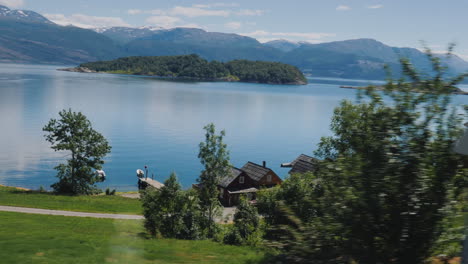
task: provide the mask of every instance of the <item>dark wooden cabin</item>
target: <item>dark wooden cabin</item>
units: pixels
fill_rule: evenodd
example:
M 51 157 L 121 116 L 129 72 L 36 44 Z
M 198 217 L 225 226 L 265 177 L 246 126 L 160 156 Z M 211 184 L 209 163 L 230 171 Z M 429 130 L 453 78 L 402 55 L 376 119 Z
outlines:
M 232 206 L 237 205 L 240 197 L 240 195 L 246 195 L 249 200 L 256 200 L 256 192 L 261 188 L 269 188 L 282 183 L 281 178 L 271 169 L 266 167 L 265 162 L 261 165 L 251 162 L 247 162 L 242 168 L 232 168 L 230 173 L 221 179 L 219 186 L 220 194 L 220 199 L 223 205 L 228 206 Z
M 248 162 L 240 169 L 243 171 L 254 181 L 255 185 L 254 187 L 272 187 L 282 183 L 281 178 L 271 169 L 267 167 L 265 162 L 263 162 L 263 166 L 252 162 Z

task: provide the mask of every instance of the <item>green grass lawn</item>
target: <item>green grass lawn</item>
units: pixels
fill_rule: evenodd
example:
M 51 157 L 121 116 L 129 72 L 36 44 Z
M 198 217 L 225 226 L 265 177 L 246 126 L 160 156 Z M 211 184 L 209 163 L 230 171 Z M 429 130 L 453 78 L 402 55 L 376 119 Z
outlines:
M 57 195 L 50 193 L 44 193 L 33 191 L 27 191 L 18 189 L 11 187 L 0 186 L 0 205 L 26 207 L 48 209 L 88 212 L 107 213 L 138 214 L 142 214 L 141 204 L 139 200 L 117 196 L 108 196 L 104 195 L 94 196 L 77 196 Z
M 228 246 L 209 241 L 193 241 L 158 239 L 147 239 L 141 221 L 101 219 L 38 215 L 4 212 L 0 212 L 0 263 L 143 263 L 221 263 L 225 264 L 234 263 L 260 263 L 264 255 L 261 250 L 244 247 Z

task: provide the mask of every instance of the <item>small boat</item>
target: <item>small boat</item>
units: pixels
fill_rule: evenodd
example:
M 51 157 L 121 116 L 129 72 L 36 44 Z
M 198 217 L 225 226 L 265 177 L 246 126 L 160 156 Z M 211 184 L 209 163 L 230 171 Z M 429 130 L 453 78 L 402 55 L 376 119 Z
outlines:
M 140 178 L 144 177 L 144 173 L 145 174 L 143 170 L 139 169 L 136 170 L 137 176 L 138 177 Z
M 95 172 L 96 176 L 102 179 L 105 179 L 106 177 L 106 175 L 104 171 L 102 170 L 96 170 Z

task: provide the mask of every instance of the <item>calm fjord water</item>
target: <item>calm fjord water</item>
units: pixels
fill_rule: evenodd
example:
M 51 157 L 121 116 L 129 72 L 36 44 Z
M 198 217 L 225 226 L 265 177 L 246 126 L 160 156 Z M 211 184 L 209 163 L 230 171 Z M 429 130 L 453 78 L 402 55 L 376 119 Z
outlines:
M 329 79 L 311 80 L 311 84 L 304 86 L 287 86 L 235 83 L 201 83 L 165 81 L 147 77 L 100 74 L 86 74 L 56 71 L 56 66 L 0 64 L 0 184 L 32 188 L 47 187 L 56 180 L 53 167 L 66 158 L 66 153 L 53 152 L 44 138 L 42 128 L 50 118 L 56 118 L 60 110 L 70 108 L 75 111 L 81 111 L 90 119 L 95 129 L 103 134 L 109 141 L 113 151 L 106 159 L 105 170 L 108 177 L 106 182 L 99 184 L 101 188 L 116 188 L 120 191 L 137 189 L 135 171 L 147 164 L 157 180 L 163 180 L 174 170 L 185 188 L 196 180 L 201 168 L 197 155 L 199 142 L 204 139 L 203 126 L 211 122 L 215 123 L 217 129 L 225 129 L 227 134 L 225 140 L 230 150 L 232 165 L 240 167 L 247 161 L 259 163 L 264 161 L 283 178 L 289 170 L 280 168 L 280 163 L 291 161 L 300 153 L 311 154 L 322 136 L 330 135 L 329 126 L 333 110 L 343 99 L 355 99 L 356 90 L 338 88 L 340 84 L 357 85 L 352 81 L 340 81 Z M 457 101 L 468 101 L 468 97 L 457 97 Z

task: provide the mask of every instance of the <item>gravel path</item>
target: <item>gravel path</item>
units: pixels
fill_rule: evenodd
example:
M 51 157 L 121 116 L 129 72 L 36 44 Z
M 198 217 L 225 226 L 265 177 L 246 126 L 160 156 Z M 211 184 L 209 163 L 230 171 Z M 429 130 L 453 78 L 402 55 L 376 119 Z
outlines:
M 97 213 L 75 212 L 71 211 L 53 210 L 44 209 L 30 208 L 21 207 L 5 206 L 0 206 L 0 211 L 14 212 L 25 213 L 35 214 L 52 215 L 68 216 L 79 217 L 103 218 L 113 219 L 117 219 L 138 220 L 143 219 L 143 216 L 137 215 L 113 214 Z
M 144 219 L 144 217 L 140 215 L 111 214 L 101 213 L 94 213 L 80 212 L 57 210 L 42 209 L 21 207 L 7 206 L 0 206 L 0 211 L 26 213 L 34 214 L 53 215 L 67 216 L 80 217 L 103 218 L 113 219 L 117 219 L 138 220 Z M 235 207 L 229 207 L 223 209 L 223 217 L 216 219 L 217 222 L 222 223 L 226 223 L 232 222 L 235 211 Z

